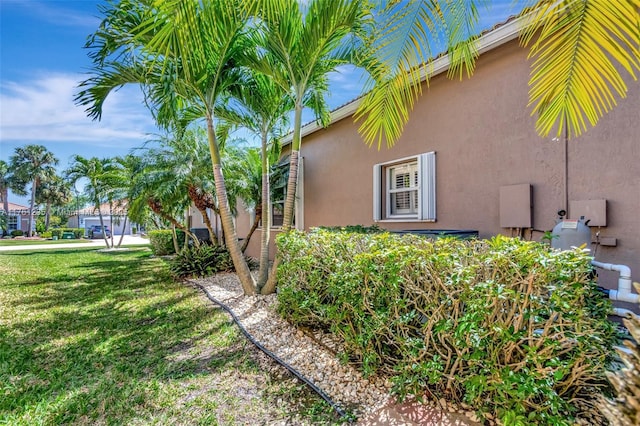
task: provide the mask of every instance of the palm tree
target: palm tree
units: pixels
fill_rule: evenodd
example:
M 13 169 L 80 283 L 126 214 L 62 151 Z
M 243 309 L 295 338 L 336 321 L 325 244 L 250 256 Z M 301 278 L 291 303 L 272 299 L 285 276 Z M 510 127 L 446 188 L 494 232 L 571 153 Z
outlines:
M 87 180 L 83 191 L 91 201 L 94 207 L 98 212 L 101 228 L 105 229 L 101 206 L 103 202 L 107 200 L 107 187 L 106 182 L 107 176 L 112 165 L 112 159 L 99 159 L 95 157 L 88 159 L 78 155 L 72 156 L 72 162 L 65 171 L 65 178 L 74 186 L 77 181 L 83 178 Z M 102 232 L 106 246 L 109 247 L 109 242 L 107 238 L 106 232 Z
M 294 110 L 293 135 L 291 145 L 288 182 L 284 208 L 283 231 L 287 231 L 292 227 L 298 176 L 298 168 L 301 145 L 302 112 L 305 105 L 313 108 L 321 122 L 327 123 L 329 117 L 324 98 L 328 88 L 328 74 L 341 65 L 357 62 L 357 48 L 365 44 L 364 40 L 373 27 L 367 1 L 355 0 L 311 0 L 304 12 L 298 0 L 265 0 L 258 2 L 258 9 L 265 29 L 261 42 L 268 53 L 253 60 L 251 66 L 263 73 L 272 77 L 275 83 L 288 93 L 293 100 Z M 279 262 L 276 256 L 271 276 L 263 289 L 267 293 L 275 291 L 275 271 Z
M 2 217 L 3 221 L 2 223 L 3 235 L 6 235 L 7 227 L 7 223 L 9 211 L 8 192 L 10 188 L 11 184 L 11 174 L 9 171 L 9 165 L 4 161 L 0 159 L 0 198 L 3 204 L 3 212 Z
M 31 182 L 31 195 L 29 211 L 29 222 L 27 235 L 32 237 L 33 221 L 36 192 L 39 185 L 48 180 L 51 180 L 55 174 L 54 166 L 58 164 L 58 159 L 42 145 L 28 145 L 24 147 L 19 147 L 15 149 L 15 153 L 10 159 L 10 166 L 13 171 L 14 178 L 20 192 L 26 193 L 25 188 L 28 183 Z
M 36 204 L 45 204 L 45 232 L 49 229 L 50 218 L 52 206 L 61 206 L 71 201 L 72 196 L 71 191 L 67 182 L 57 175 L 54 175 L 51 179 L 42 183 L 38 188 L 36 192 Z
M 146 88 L 148 100 L 160 125 L 168 127 L 200 119 L 206 122 L 209 148 L 219 209 L 227 246 L 245 294 L 255 294 L 256 286 L 240 248 L 230 208 L 222 167 L 220 148 L 215 129 L 215 107 L 230 86 L 237 84 L 238 64 L 245 53 L 254 47 L 245 33 L 250 30 L 248 14 L 241 0 L 210 0 L 205 2 L 177 1 L 155 2 L 133 1 L 104 5 L 105 19 L 90 41 L 95 65 L 95 76 L 82 83 L 76 102 L 88 106 L 89 116 L 100 118 L 103 102 L 112 90 L 124 84 L 133 82 L 142 84 Z
M 567 137 L 575 137 L 587 130 L 587 123 L 592 126 L 616 104 L 616 97 L 625 97 L 628 89 L 621 75 L 626 72 L 636 79 L 634 71 L 640 69 L 640 0 L 528 0 L 521 14 L 523 44 L 531 46 L 530 55 L 532 59 L 529 98 L 537 119 L 536 127 L 539 134 L 545 138 L 555 129 L 559 137 L 564 130 Z M 374 86 L 361 103 L 355 117 L 361 121 L 360 131 L 368 145 L 377 144 L 379 149 L 384 140 L 389 147 L 398 140 L 414 102 L 420 94 L 421 81 L 428 78 L 429 64 L 435 50 L 444 45 L 452 61 L 450 76 L 472 75 L 477 54 L 475 43 L 478 36 L 479 6 L 493 3 L 486 0 L 453 0 L 445 2 L 430 2 L 418 0 L 410 0 L 405 2 L 389 2 L 381 20 L 381 30 L 376 36 L 375 61 L 370 61 L 369 68 Z
M 269 200 L 270 202 L 269 173 L 270 165 L 277 161 L 280 151 L 278 141 L 284 132 L 284 128 L 288 123 L 287 113 L 292 110 L 292 101 L 288 93 L 271 78 L 263 74 L 249 71 L 245 74 L 242 82 L 234 91 L 232 100 L 219 109 L 218 116 L 233 124 L 243 127 L 260 139 L 261 145 L 260 151 L 248 150 L 241 152 L 241 161 L 235 163 L 241 167 L 235 174 L 244 176 L 241 196 L 249 207 L 254 207 L 256 219 L 241 248 L 244 252 L 259 223 L 262 223 L 260 258 L 260 265 L 257 283 L 259 293 L 268 279 L 270 227 Z
M 211 165 L 210 156 L 206 133 L 200 128 L 186 130 L 182 135 L 161 138 L 158 142 L 159 146 L 147 150 L 145 154 L 146 160 L 146 172 L 153 175 L 152 180 L 156 182 L 156 195 L 179 196 L 183 197 L 182 201 L 177 200 L 173 202 L 183 203 L 189 199 L 201 214 L 208 230 L 210 241 L 216 243 L 216 237 L 210 221 L 207 208 L 219 213 L 215 198 L 215 185 L 209 172 Z

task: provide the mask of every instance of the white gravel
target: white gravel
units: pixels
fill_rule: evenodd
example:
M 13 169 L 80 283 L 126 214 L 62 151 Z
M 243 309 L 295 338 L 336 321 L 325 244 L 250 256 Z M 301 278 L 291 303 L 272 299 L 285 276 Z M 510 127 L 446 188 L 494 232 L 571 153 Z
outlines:
M 280 317 L 275 310 L 278 301 L 275 295 L 247 297 L 243 295 L 240 284 L 235 274 L 229 273 L 192 281 L 206 288 L 212 297 L 228 306 L 240 320 L 244 328 L 260 343 L 299 372 L 327 394 L 335 402 L 344 409 L 348 410 L 358 417 L 372 413 L 389 403 L 392 399 L 389 393 L 392 383 L 379 377 L 364 378 L 353 366 L 341 364 L 336 355 L 340 348 L 340 343 L 332 340 L 330 335 L 316 332 L 303 331 L 293 326 Z

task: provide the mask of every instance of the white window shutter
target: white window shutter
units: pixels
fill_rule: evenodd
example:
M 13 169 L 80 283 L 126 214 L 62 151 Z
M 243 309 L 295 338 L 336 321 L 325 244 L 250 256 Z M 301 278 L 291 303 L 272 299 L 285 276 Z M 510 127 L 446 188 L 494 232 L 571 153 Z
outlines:
M 378 164 L 373 166 L 373 219 L 375 223 L 381 220 L 381 198 L 383 194 L 381 187 L 382 182 L 381 179 L 382 166 Z
M 421 175 L 421 203 L 419 211 L 419 220 L 436 221 L 436 166 L 435 162 L 436 154 L 435 152 L 420 154 L 418 161 L 419 161 L 419 168 Z

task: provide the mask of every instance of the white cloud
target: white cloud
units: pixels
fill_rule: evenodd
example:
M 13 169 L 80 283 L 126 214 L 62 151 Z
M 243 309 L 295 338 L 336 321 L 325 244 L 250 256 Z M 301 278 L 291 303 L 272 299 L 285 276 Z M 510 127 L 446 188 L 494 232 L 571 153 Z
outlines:
M 137 141 L 138 145 L 147 138 L 145 134 L 156 131 L 150 114 L 141 103 L 142 96 L 136 87 L 126 87 L 111 94 L 105 103 L 101 122 L 93 121 L 87 117 L 83 107 L 75 105 L 73 100 L 77 90 L 77 84 L 84 77 L 76 74 L 50 74 L 42 77 L 20 82 L 10 81 L 3 81 L 0 87 L 0 141 L 23 142 L 83 142 L 87 144 L 104 146 L 115 141 Z
M 48 23 L 60 26 L 66 26 L 75 28 L 80 27 L 96 29 L 101 19 L 97 18 L 98 12 L 96 8 L 93 15 L 82 13 L 76 10 L 59 7 L 59 3 L 39 1 L 31 1 L 22 3 L 29 8 L 29 12 L 37 16 Z

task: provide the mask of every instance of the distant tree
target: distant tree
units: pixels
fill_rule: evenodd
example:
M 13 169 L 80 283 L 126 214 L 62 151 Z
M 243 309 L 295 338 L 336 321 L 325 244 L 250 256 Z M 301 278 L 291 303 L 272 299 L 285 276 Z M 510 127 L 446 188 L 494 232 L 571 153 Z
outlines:
M 93 206 L 98 212 L 100 224 L 104 230 L 104 220 L 101 208 L 101 204 L 107 200 L 107 186 L 106 182 L 107 174 L 112 166 L 113 159 L 101 159 L 94 157 L 88 159 L 79 155 L 75 155 L 70 165 L 65 171 L 65 177 L 73 185 L 82 178 L 86 178 L 87 182 L 84 188 L 84 192 L 92 202 Z M 109 247 L 109 242 L 105 231 L 103 235 L 106 246 Z
M 36 201 L 36 192 L 39 185 L 53 179 L 55 175 L 55 170 L 54 166 L 58 164 L 58 159 L 42 145 L 25 145 L 27 146 L 15 148 L 15 153 L 10 159 L 10 167 L 13 171 L 15 189 L 17 188 L 19 193 L 26 194 L 26 186 L 31 182 L 31 196 L 29 210 L 29 222 L 27 236 L 32 236 L 32 231 L 34 223 L 34 210 Z
M 9 171 L 9 165 L 4 161 L 0 159 L 0 199 L 3 204 L 3 211 L 0 215 L 0 227 L 3 231 L 3 235 L 7 234 L 7 225 L 9 211 L 8 198 L 8 192 L 10 188 L 11 180 L 11 175 Z
M 47 231 L 50 225 L 51 210 L 51 206 L 60 207 L 71 201 L 72 197 L 71 190 L 68 183 L 63 180 L 60 176 L 54 175 L 51 179 L 44 182 L 37 188 L 36 195 L 36 204 L 45 204 L 45 215 L 44 230 Z

